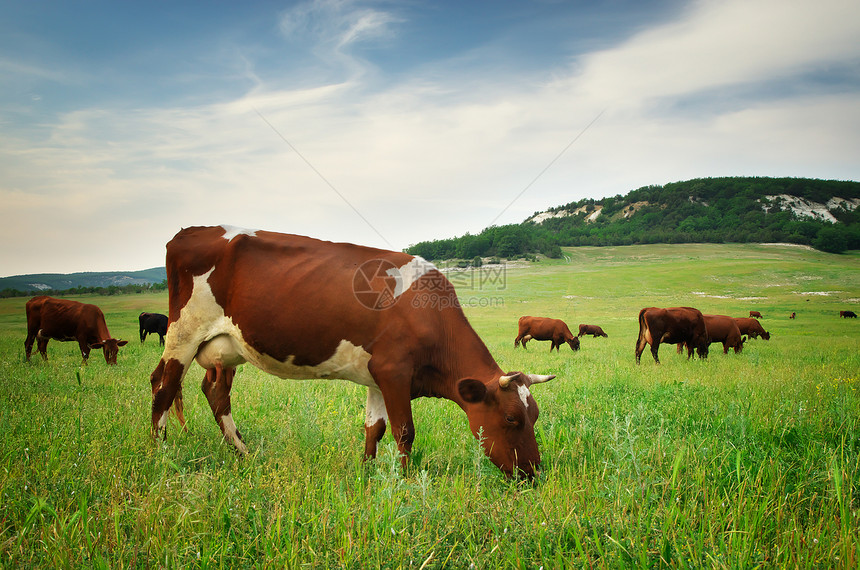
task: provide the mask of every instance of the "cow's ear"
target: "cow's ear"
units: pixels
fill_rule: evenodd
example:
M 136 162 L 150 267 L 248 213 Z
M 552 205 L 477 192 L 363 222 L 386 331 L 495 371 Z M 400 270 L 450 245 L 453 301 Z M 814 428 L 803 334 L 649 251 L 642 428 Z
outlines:
M 474 379 L 468 378 L 459 381 L 457 387 L 460 395 L 467 403 L 477 403 L 483 401 L 486 395 L 487 390 L 485 385 L 481 381 Z
M 89 347 L 92 349 L 98 349 L 103 347 L 104 346 L 102 342 L 95 342 L 97 343 L 93 343 L 89 344 Z
M 120 347 L 124 346 L 129 342 L 125 340 L 120 340 L 116 342 L 119 348 Z

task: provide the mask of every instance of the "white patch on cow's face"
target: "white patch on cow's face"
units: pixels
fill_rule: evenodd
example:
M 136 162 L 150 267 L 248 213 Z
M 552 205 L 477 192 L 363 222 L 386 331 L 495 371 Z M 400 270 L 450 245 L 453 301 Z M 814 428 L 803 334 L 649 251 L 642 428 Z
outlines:
M 242 234 L 250 236 L 255 238 L 257 230 L 248 229 L 227 225 L 220 225 L 225 230 L 225 234 L 222 237 L 228 242 L 237 236 Z
M 396 269 L 389 269 L 386 273 L 390 276 L 396 278 L 396 283 L 393 297 L 397 298 L 410 288 L 412 284 L 425 274 L 437 268 L 434 265 L 419 256 L 415 256 L 410 262 Z
M 528 388 L 524 385 L 519 385 L 517 388 L 518 394 L 526 409 L 528 409 L 528 397 L 530 396 L 530 392 Z
M 159 431 L 165 428 L 165 427 L 167 423 L 168 416 L 168 412 L 166 411 L 164 412 L 163 412 L 159 419 L 157 423 Z

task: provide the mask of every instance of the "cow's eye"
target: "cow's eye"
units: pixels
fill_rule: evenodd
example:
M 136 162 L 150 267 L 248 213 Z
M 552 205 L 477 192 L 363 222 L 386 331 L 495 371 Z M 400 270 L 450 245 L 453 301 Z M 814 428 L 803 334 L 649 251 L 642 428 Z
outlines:
M 518 423 L 517 418 L 512 415 L 506 413 L 505 417 L 505 421 L 510 425 L 517 425 Z

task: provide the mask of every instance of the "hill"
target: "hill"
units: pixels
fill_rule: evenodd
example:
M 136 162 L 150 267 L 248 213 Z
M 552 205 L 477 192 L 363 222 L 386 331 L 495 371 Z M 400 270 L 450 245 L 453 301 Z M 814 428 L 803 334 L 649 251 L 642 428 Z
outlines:
M 166 271 L 164 267 L 158 267 L 139 271 L 117 272 L 83 272 L 68 274 L 32 274 L 0 278 L 0 296 L 12 296 L 17 293 L 28 293 L 43 292 L 47 294 L 58 291 L 95 292 L 95 290 L 107 290 L 99 292 L 109 292 L 117 289 L 138 286 L 142 288 L 148 288 L 152 285 L 162 284 L 166 279 Z
M 417 243 L 406 249 L 409 253 L 431 259 L 471 259 L 478 256 L 516 257 L 524 254 L 541 253 L 550 257 L 561 257 L 561 246 L 609 246 L 657 243 L 714 243 L 783 242 L 806 245 L 831 253 L 860 248 L 860 182 L 791 178 L 731 177 L 697 179 L 658 186 L 643 187 L 628 193 L 598 200 L 586 199 L 538 212 L 520 224 L 488 227 L 479 234 Z

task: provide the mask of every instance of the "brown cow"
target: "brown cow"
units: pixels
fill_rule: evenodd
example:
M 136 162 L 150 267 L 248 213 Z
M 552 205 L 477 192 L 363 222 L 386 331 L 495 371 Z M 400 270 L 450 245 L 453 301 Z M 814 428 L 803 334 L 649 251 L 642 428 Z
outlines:
M 601 327 L 595 325 L 579 324 L 579 337 L 590 334 L 594 337 L 608 337 L 608 335 L 603 331 Z
M 722 315 L 712 315 L 704 314 L 705 323 L 710 343 L 721 342 L 724 349 L 724 354 L 728 353 L 729 348 L 733 348 L 736 354 L 742 352 L 744 342 L 746 341 L 746 337 L 742 337 L 737 323 L 734 318 Z
M 794 312 L 792 312 L 789 317 L 789 319 L 795 319 L 796 317 L 796 313 Z
M 752 318 L 763 318 L 762 315 L 759 311 L 750 311 L 749 313 L 749 317 Z
M 651 352 L 655 362 L 659 364 L 658 351 L 660 343 L 678 344 L 683 343 L 688 347 L 688 358 L 691 358 L 694 348 L 701 358 L 707 358 L 709 341 L 703 315 L 699 310 L 690 307 L 662 308 L 651 307 L 640 310 L 639 315 L 639 334 L 636 344 L 635 354 L 636 364 L 640 364 L 640 358 L 646 344 L 651 345 Z
M 840 311 L 840 317 L 845 318 L 857 318 L 857 314 L 850 310 L 842 310 L 844 311 Z
M 97 306 L 70 300 L 57 299 L 47 296 L 35 296 L 27 302 L 26 307 L 28 334 L 24 343 L 26 360 L 30 360 L 34 340 L 38 340 L 38 352 L 47 360 L 46 346 L 50 339 L 61 341 L 77 341 L 83 358 L 83 365 L 87 363 L 91 348 L 102 348 L 107 364 L 115 365 L 117 361 L 118 348 L 124 346 L 128 341 L 113 339 L 109 333 L 103 313 Z
M 517 347 L 521 343 L 524 349 L 529 340 L 534 339 L 539 341 L 550 340 L 551 344 L 550 353 L 554 348 L 558 351 L 563 342 L 568 344 L 572 350 L 576 351 L 580 349 L 580 340 L 573 335 L 564 321 L 552 318 L 521 316 L 518 322 L 518 335 L 513 346 Z
M 770 340 L 770 334 L 765 330 L 758 320 L 751 318 L 734 318 L 739 330 L 742 335 L 747 335 L 751 338 L 756 338 L 760 337 L 766 340 Z
M 534 427 L 539 411 L 529 387 L 555 377 L 503 372 L 466 319 L 451 282 L 428 261 L 407 254 L 342 243 L 332 243 L 301 236 L 217 226 L 184 228 L 167 245 L 166 262 L 170 321 L 163 356 L 151 376 L 153 437 L 166 428 L 167 414 L 174 402 L 183 428 L 181 383 L 194 359 L 206 370 L 202 388 L 225 439 L 243 454 L 248 452 L 231 414 L 230 393 L 236 367 L 245 362 L 280 377 L 298 379 L 339 378 L 368 387 L 365 423 L 365 458 L 374 458 L 388 422 L 405 466 L 415 437 L 411 399 L 428 396 L 450 399 L 465 411 L 471 428 L 492 462 L 508 475 L 533 477 L 540 458 Z

